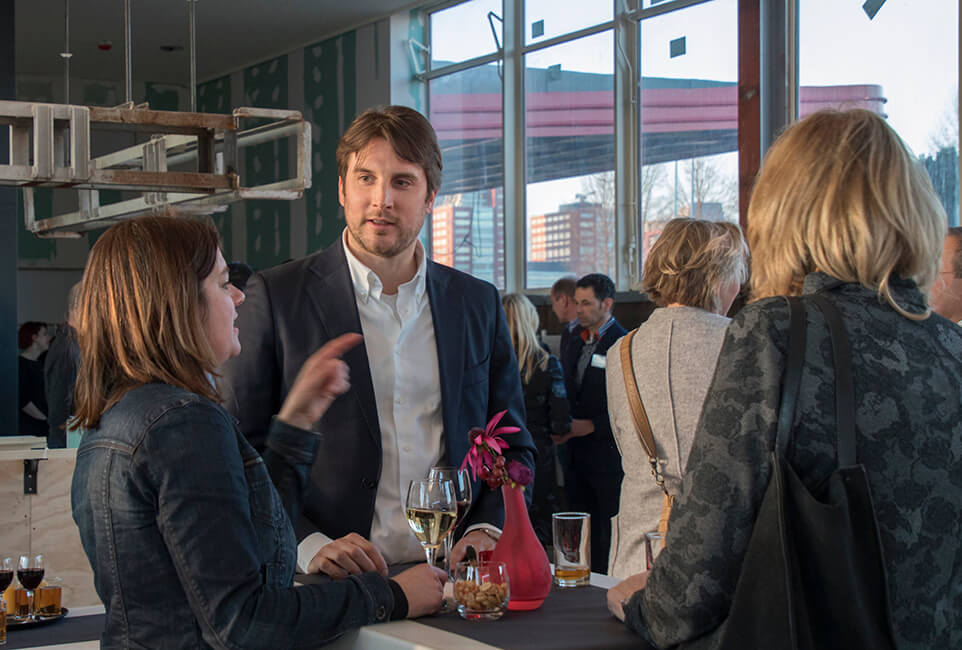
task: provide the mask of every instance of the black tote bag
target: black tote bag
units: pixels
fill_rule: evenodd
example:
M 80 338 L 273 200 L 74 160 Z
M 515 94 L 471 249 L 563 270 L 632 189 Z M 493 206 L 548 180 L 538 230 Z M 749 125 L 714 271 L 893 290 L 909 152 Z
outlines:
M 701 638 L 682 644 L 683 648 L 803 650 L 826 649 L 894 649 L 883 558 L 866 470 L 856 460 L 854 391 L 851 368 L 851 348 L 837 307 L 822 294 L 804 298 L 789 298 L 791 313 L 788 360 L 784 379 L 775 449 L 771 456 L 772 473 L 746 552 L 728 617 L 719 628 Z M 792 426 L 804 363 L 806 322 L 805 303 L 811 299 L 823 313 L 830 328 L 836 376 L 837 450 L 838 467 L 816 496 L 811 493 L 784 458 L 792 442 Z

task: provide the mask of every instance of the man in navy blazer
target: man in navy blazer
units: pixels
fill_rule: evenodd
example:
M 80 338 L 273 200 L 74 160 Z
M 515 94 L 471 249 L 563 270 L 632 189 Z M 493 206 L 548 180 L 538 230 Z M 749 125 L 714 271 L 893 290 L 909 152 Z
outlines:
M 371 570 L 385 571 L 388 563 L 417 560 L 420 549 L 407 527 L 403 512 L 408 480 L 425 477 L 432 464 L 459 465 L 468 449 L 468 431 L 506 410 L 502 424 L 521 427 L 520 433 L 504 436 L 511 446 L 505 455 L 533 466 L 534 446 L 526 429 L 520 376 L 497 291 L 491 284 L 426 259 L 417 235 L 433 205 L 441 177 L 440 152 L 432 126 L 418 112 L 404 107 L 393 106 L 366 111 L 353 122 L 338 144 L 339 194 L 347 226 L 340 240 L 325 250 L 252 276 L 238 320 L 242 353 L 224 368 L 232 393 L 229 404 L 240 421 L 241 429 L 255 446 L 263 445 L 271 417 L 277 412 L 305 359 L 327 341 L 347 332 L 362 332 L 366 341 L 343 356 L 350 369 L 351 391 L 336 399 L 315 428 L 322 438 L 301 520 L 297 525 L 300 569 L 339 576 Z M 501 494 L 475 482 L 472 505 L 458 531 L 465 531 L 452 556 L 457 559 L 468 542 L 481 549 L 492 547 L 504 519 Z
M 605 361 L 607 350 L 627 332 L 611 315 L 614 297 L 614 284 L 607 275 L 592 273 L 577 280 L 575 291 L 578 318 L 581 329 L 579 336 L 573 337 L 563 360 L 566 388 L 571 406 L 572 423 L 571 430 L 563 439 L 569 443 L 571 461 L 565 478 L 571 509 L 589 512 L 591 516 L 592 571 L 606 573 L 611 533 L 610 519 L 618 513 L 621 481 L 623 477 L 621 458 L 612 434 L 607 405 Z

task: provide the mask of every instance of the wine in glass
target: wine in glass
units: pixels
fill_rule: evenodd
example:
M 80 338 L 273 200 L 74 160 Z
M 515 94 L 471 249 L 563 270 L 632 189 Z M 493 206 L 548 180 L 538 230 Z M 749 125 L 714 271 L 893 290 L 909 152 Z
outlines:
M 449 480 L 453 482 L 457 507 L 457 517 L 451 534 L 445 538 L 445 565 L 451 577 L 450 557 L 453 544 L 453 530 L 462 524 L 472 501 L 472 489 L 469 471 L 467 468 L 447 467 L 440 466 L 430 468 L 428 480 Z
M 453 482 L 425 479 L 410 481 L 407 497 L 405 514 L 409 524 L 416 537 L 424 549 L 427 562 L 430 566 L 434 566 L 437 549 L 446 537 L 453 529 L 458 515 Z
M 44 573 L 43 554 L 35 555 L 20 555 L 17 573 L 18 580 L 27 592 L 27 598 L 29 605 L 29 619 L 35 619 L 35 614 L 33 604 L 33 600 L 34 590 L 39 586 L 43 579 Z
M 6 603 L 3 595 L 13 580 L 14 562 L 12 557 L 5 557 L 0 562 L 0 645 L 6 644 Z

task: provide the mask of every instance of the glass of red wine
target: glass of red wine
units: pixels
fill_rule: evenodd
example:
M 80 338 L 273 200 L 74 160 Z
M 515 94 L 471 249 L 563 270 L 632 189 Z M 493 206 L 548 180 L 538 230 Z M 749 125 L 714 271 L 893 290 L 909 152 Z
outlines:
M 12 582 L 14 569 L 14 562 L 12 557 L 4 557 L 0 562 L 0 600 L 2 600 L 2 595 Z
M 35 555 L 20 555 L 17 572 L 17 576 L 20 583 L 27 592 L 27 597 L 30 611 L 29 615 L 29 619 L 35 619 L 36 615 L 34 609 L 34 592 L 41 583 L 44 575 L 44 567 L 42 554 Z
M 470 475 L 468 468 L 446 467 L 439 466 L 431 468 L 427 479 L 441 481 L 448 480 L 452 481 L 455 491 L 455 496 L 457 503 L 457 519 L 451 535 L 447 536 L 444 542 L 445 556 L 445 566 L 451 579 L 450 555 L 453 544 L 454 532 L 463 522 L 472 500 L 472 491 Z

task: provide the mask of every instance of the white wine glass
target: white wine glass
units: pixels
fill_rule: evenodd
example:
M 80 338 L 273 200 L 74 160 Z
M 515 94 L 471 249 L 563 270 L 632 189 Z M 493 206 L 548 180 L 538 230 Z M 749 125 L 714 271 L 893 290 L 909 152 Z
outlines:
M 446 536 L 450 534 L 457 518 L 457 505 L 453 483 L 449 480 L 444 481 L 425 479 L 411 481 L 408 490 L 405 513 L 409 524 L 416 537 L 424 549 L 428 566 L 434 566 L 436 553 Z
M 446 537 L 444 542 L 445 552 L 445 567 L 449 574 L 449 578 L 453 577 L 450 562 L 454 536 L 454 532 L 463 522 L 472 501 L 472 488 L 469 470 L 465 468 L 461 468 L 445 466 L 437 466 L 430 469 L 428 476 L 428 480 L 450 480 L 454 486 L 457 509 L 457 517 L 451 534 Z

